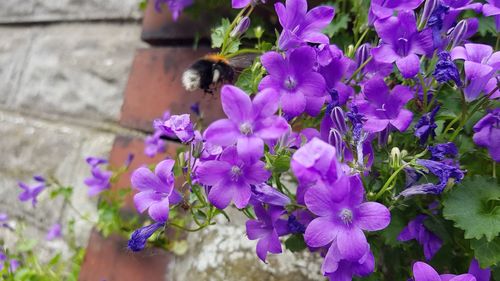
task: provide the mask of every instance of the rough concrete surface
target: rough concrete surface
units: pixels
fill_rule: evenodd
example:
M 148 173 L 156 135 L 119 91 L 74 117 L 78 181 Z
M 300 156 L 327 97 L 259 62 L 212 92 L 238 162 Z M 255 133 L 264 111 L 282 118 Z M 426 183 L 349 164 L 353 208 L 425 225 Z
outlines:
M 12 0 L 2 0 L 0 3 L 0 23 L 12 23 L 40 21 L 59 21 L 63 20 L 72 21 L 76 20 L 105 19 L 140 19 L 139 0 L 84 0 L 28 0 L 24 1 Z

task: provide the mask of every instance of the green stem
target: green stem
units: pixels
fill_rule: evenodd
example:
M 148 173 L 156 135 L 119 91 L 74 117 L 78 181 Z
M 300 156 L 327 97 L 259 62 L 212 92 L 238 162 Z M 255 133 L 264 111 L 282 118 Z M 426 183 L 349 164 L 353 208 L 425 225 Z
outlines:
M 208 226 L 208 224 L 205 224 L 193 229 L 190 229 L 180 225 L 170 222 L 169 225 L 180 229 L 189 232 L 196 232 Z
M 362 40 L 365 38 L 369 31 L 369 28 L 367 28 L 362 34 L 358 40 L 354 47 L 354 51 L 356 51 L 361 44 Z
M 263 51 L 256 49 L 241 49 L 236 52 L 231 54 L 226 55 L 225 57 L 229 59 L 243 54 L 262 54 L 263 52 Z
M 221 49 L 221 55 L 226 55 L 226 51 L 228 44 L 228 39 L 230 38 L 230 34 L 231 32 L 237 24 L 245 12 L 247 11 L 248 7 L 249 6 L 247 6 L 239 12 L 237 16 L 235 18 L 230 25 L 228 29 L 224 35 L 223 43 Z
M 388 190 L 389 187 L 392 182 L 397 176 L 405 167 L 409 166 L 409 163 L 406 163 L 400 167 L 395 171 L 393 173 L 389 178 L 384 185 L 376 195 L 375 194 L 374 201 L 375 201 Z
M 424 113 L 427 112 L 428 93 L 428 90 L 425 84 L 424 78 L 420 72 L 418 75 L 421 84 L 423 95 L 423 103 Z
M 492 164 L 493 168 L 492 166 L 493 169 L 492 176 L 494 178 L 496 178 L 496 161 L 494 160 L 492 160 L 493 166 Z
M 349 84 L 354 78 L 373 58 L 373 57 L 370 56 L 362 65 L 361 64 L 357 70 L 356 68 L 356 70 L 347 81 L 346 84 Z

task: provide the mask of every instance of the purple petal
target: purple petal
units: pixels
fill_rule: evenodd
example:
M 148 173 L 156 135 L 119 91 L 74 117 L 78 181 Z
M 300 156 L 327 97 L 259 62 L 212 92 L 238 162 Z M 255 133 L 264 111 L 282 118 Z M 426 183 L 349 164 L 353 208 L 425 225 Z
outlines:
M 156 221 L 159 222 L 164 222 L 168 220 L 169 212 L 169 198 L 165 197 L 162 201 L 154 203 L 150 206 L 148 212 L 151 218 Z
M 449 280 L 452 281 L 475 281 L 477 280 L 473 275 L 469 274 L 464 274 L 457 276 Z
M 482 269 L 479 264 L 477 260 L 475 259 L 476 258 L 472 259 L 468 272 L 476 277 L 477 281 L 489 281 L 491 276 L 491 270 L 488 268 Z
M 294 71 L 296 76 L 300 77 L 300 75 L 304 73 L 308 73 L 312 71 L 316 61 L 316 51 L 311 47 L 307 46 L 303 46 L 296 49 L 290 54 L 288 59 L 291 67 Z
M 175 164 L 175 160 L 169 159 L 165 159 L 167 160 L 162 161 L 156 166 L 155 171 L 156 176 L 165 184 L 163 186 L 162 184 L 163 189 L 162 191 L 169 194 L 170 193 L 172 188 L 173 188 L 174 179 L 173 172 L 173 168 Z
M 262 118 L 271 116 L 276 113 L 279 107 L 279 95 L 274 89 L 268 88 L 258 93 L 253 100 L 253 111 L 256 118 L 258 117 Z
M 326 97 L 306 96 L 306 103 L 305 112 L 312 116 L 317 116 L 321 111 L 323 105 L 326 99 Z
M 131 183 L 134 188 L 143 191 L 153 190 L 160 191 L 164 189 L 163 184 L 156 175 L 147 168 L 141 167 L 134 171 L 131 177 Z
M 235 192 L 236 191 L 234 186 L 228 181 L 224 180 L 225 181 L 222 181 L 218 184 L 214 185 L 210 190 L 208 197 L 209 201 L 216 207 L 219 209 L 223 209 L 227 207 L 230 203 L 233 196 Z
M 284 20 L 285 25 L 282 27 L 289 29 L 294 29 L 304 18 L 306 14 L 307 10 L 307 1 L 305 0 L 286 0 L 285 22 Z
M 272 233 L 258 241 L 256 251 L 258 256 L 261 260 L 265 262 L 267 256 L 267 252 L 273 253 L 277 254 L 282 252 L 281 248 L 281 244 L 278 236 L 274 230 Z
M 311 30 L 320 31 L 330 24 L 334 17 L 335 13 L 335 8 L 328 6 L 319 6 L 312 9 L 307 13 L 301 26 L 303 30 Z
M 264 144 L 263 140 L 257 137 L 253 136 L 243 136 L 238 138 L 237 145 L 237 149 L 238 155 L 241 159 L 247 163 L 254 163 L 260 159 L 263 155 L 264 151 Z
M 222 119 L 216 121 L 209 125 L 209 126 L 205 131 L 204 135 L 207 141 L 213 144 L 224 146 L 235 144 L 240 132 L 235 123 L 228 119 Z
M 410 54 L 407 56 L 396 60 L 396 64 L 401 73 L 403 77 L 408 79 L 413 77 L 417 75 L 420 69 L 420 64 L 418 56 L 415 54 Z
M 202 162 L 196 169 L 196 175 L 198 179 L 202 184 L 209 185 L 214 185 L 223 180 L 229 175 L 231 169 L 231 165 L 229 163 L 222 161 L 211 160 L 211 161 Z
M 136 209 L 141 213 L 145 211 L 147 209 L 154 203 L 161 201 L 163 196 L 161 194 L 154 191 L 143 191 L 134 195 L 134 198 L 133 198 Z
M 389 120 L 384 119 L 368 118 L 363 125 L 363 129 L 367 131 L 367 132 L 374 133 L 382 131 L 388 126 L 389 122 Z
M 282 91 L 280 101 L 283 112 L 289 116 L 289 117 L 293 117 L 297 116 L 302 113 L 305 109 L 306 105 L 306 101 L 305 96 L 301 93 L 291 93 L 287 91 Z
M 279 116 L 272 116 L 267 118 L 259 120 L 255 125 L 254 130 L 255 135 L 265 140 L 273 140 L 279 138 L 289 131 L 290 131 L 290 127 L 287 121 L 283 118 Z
M 265 163 L 261 161 L 259 161 L 251 165 L 246 166 L 243 168 L 245 180 L 250 184 L 260 184 L 264 182 L 269 178 L 271 174 L 270 171 L 266 170 L 265 167 Z
M 255 220 L 248 220 L 246 223 L 246 229 L 247 235 L 250 240 L 254 240 L 259 239 L 266 236 L 270 234 L 270 229 L 264 225 L 261 221 Z
M 240 9 L 246 7 L 249 3 L 250 5 L 251 0 L 232 0 L 232 8 L 236 9 Z
M 492 46 L 484 44 L 465 44 L 465 48 L 467 53 L 468 60 L 475 62 L 480 63 L 484 60 L 482 59 L 488 58 L 493 52 L 493 50 Z
M 275 76 L 279 78 L 285 77 L 287 71 L 286 68 L 286 63 L 284 57 L 279 53 L 272 51 L 266 53 L 262 55 L 261 60 L 261 62 L 264 67 L 270 75 Z
M 321 247 L 326 245 L 330 243 L 337 237 L 339 230 L 338 225 L 334 223 L 331 219 L 324 217 L 318 217 L 309 223 L 307 227 L 304 235 L 304 239 L 307 245 L 311 247 Z
M 386 103 L 386 97 L 389 93 L 389 89 L 382 77 L 374 77 L 366 82 L 363 86 L 363 93 L 368 100 L 375 103 L 380 106 Z
M 394 50 L 391 46 L 386 44 L 383 44 L 378 47 L 372 49 L 371 52 L 373 57 L 375 61 L 382 63 L 392 63 L 401 57 L 394 51 Z
M 428 264 L 421 262 L 416 262 L 413 266 L 413 273 L 415 281 L 441 281 L 441 279 L 437 272 L 430 266 Z
M 228 118 L 237 123 L 241 123 L 246 121 L 250 119 L 252 114 L 252 103 L 250 97 L 242 90 L 234 86 L 229 85 L 225 85 L 221 91 L 221 101 L 223 109 Z
M 335 216 L 335 210 L 331 207 L 336 205 L 338 201 L 339 201 L 345 197 L 349 191 L 348 185 L 344 182 L 333 188 L 327 187 L 323 185 L 317 185 L 313 187 L 309 188 L 305 195 L 304 199 L 307 206 L 310 211 L 315 214 L 321 216 Z
M 391 219 L 391 215 L 388 209 L 384 205 L 374 202 L 366 202 L 359 205 L 356 213 L 356 225 L 362 229 L 368 231 L 376 231 L 381 230 L 385 228 L 389 225 Z
M 322 265 L 321 271 L 322 269 L 323 274 L 327 273 L 336 272 L 339 266 L 339 262 L 341 258 L 339 251 L 335 243 L 332 243 L 328 250 Z
M 351 229 L 343 228 L 338 230 L 337 239 L 336 243 L 342 256 L 347 259 L 354 260 L 358 260 L 362 258 L 369 250 L 369 245 L 364 234 L 362 230 L 356 227 L 352 227 Z
M 251 197 L 251 189 L 250 185 L 242 183 L 239 183 L 234 189 L 235 191 L 233 196 L 233 200 L 236 207 L 240 209 L 245 208 L 248 204 L 249 201 Z
M 411 123 L 413 117 L 413 113 L 410 111 L 405 109 L 401 109 L 396 119 L 392 119 L 390 122 L 393 126 L 397 128 L 400 132 L 404 132 L 409 126 Z
M 400 23 L 397 17 L 390 17 L 388 18 L 383 20 L 379 20 L 375 21 L 374 26 L 377 33 L 382 40 L 384 42 L 388 44 L 395 45 L 397 40 L 399 39 L 398 35 L 398 30 L 400 26 Z M 373 50 L 372 53 L 373 55 Z

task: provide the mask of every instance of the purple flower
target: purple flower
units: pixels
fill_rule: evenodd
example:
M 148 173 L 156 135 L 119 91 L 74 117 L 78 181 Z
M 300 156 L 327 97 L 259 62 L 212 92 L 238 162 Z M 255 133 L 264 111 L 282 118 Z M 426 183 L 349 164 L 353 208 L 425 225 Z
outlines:
M 459 72 L 456 66 L 453 62 L 449 53 L 445 51 L 438 53 L 438 58 L 439 58 L 434 71 L 432 74 L 437 81 L 442 84 L 447 82 L 451 80 L 455 82 L 457 86 L 461 87 L 462 85 Z
M 435 129 L 438 127 L 435 123 L 435 116 L 440 108 L 441 107 L 437 106 L 430 112 L 426 113 L 419 119 L 415 125 L 415 136 L 419 138 L 420 142 L 422 145 L 426 143 L 429 138 L 434 138 L 436 134 L 435 133 Z
M 240 89 L 236 87 L 227 85 L 223 87 L 221 91 L 221 98 L 223 109 L 228 119 L 219 120 L 211 124 L 206 130 L 204 134 L 206 141 L 216 145 L 226 146 L 236 144 L 238 155 L 248 162 L 255 162 L 263 156 L 264 148 L 264 140 L 273 140 L 277 139 L 289 130 L 289 126 L 287 122 L 284 118 L 274 115 L 278 108 L 278 97 L 276 92 L 271 89 L 266 89 L 261 92 L 251 101 L 250 97 Z
M 157 230 L 165 226 L 165 222 L 157 222 L 152 224 L 138 229 L 133 232 L 128 242 L 128 248 L 134 252 L 138 252 L 144 249 L 147 241 Z
M 257 185 L 266 181 L 270 177 L 270 172 L 265 169 L 265 163 L 261 161 L 249 162 L 239 157 L 235 147 L 227 147 L 218 160 L 205 161 L 198 166 L 196 171 L 196 175 L 200 183 L 208 186 L 212 186 L 209 192 L 208 197 L 209 201 L 216 207 L 220 209 L 224 209 L 233 201 L 237 208 L 242 208 L 246 207 L 252 194 L 250 185 Z
M 367 63 L 358 76 L 369 79 L 375 76 L 380 76 L 385 77 L 392 73 L 393 68 L 392 63 L 385 63 L 376 61 L 372 59 Z M 372 46 L 370 43 L 364 43 L 357 49 L 355 54 L 356 62 L 356 68 L 359 68 L 369 58 L 371 54 Z
M 52 226 L 47 233 L 45 238 L 47 241 L 51 241 L 57 238 L 63 237 L 62 236 L 62 232 L 61 225 L 58 223 L 57 223 L 53 225 Z
M 20 266 L 20 262 L 19 261 L 15 259 L 11 259 L 10 261 L 10 265 L 9 269 L 11 273 L 15 272 Z
M 318 115 L 325 100 L 326 88 L 325 80 L 322 75 L 314 71 L 314 65 L 316 61 L 316 51 L 311 47 L 306 46 L 293 50 L 285 59 L 280 53 L 274 52 L 267 52 L 261 58 L 261 62 L 269 74 L 260 81 L 259 89 L 261 90 L 269 88 L 274 90 L 279 93 L 279 102 L 284 113 L 290 118 L 297 116 L 305 111 L 311 115 Z
M 423 55 L 432 53 L 433 47 L 432 33 L 430 29 L 425 29 L 419 32 L 417 31 L 415 15 L 412 11 L 401 11 L 397 17 L 393 16 L 383 20 L 377 20 L 375 23 L 375 28 L 382 41 L 381 45 L 371 50 L 373 57 L 376 61 L 384 63 L 391 63 L 396 62 L 396 65 L 404 78 L 411 78 L 417 75 L 420 69 L 420 64 L 418 55 Z
M 281 243 L 278 237 L 288 234 L 287 221 L 279 217 L 286 212 L 282 207 L 270 205 L 267 210 L 260 204 L 255 204 L 254 210 L 258 220 L 248 220 L 246 223 L 246 227 L 247 235 L 250 240 L 259 240 L 257 244 L 256 251 L 258 256 L 262 261 L 266 262 L 267 252 L 277 254 L 282 252 Z
M 278 41 L 279 49 L 286 50 L 294 48 L 306 43 L 312 43 L 329 44 L 329 37 L 320 32 L 333 20 L 335 12 L 334 7 L 324 6 L 318 6 L 307 12 L 307 0 L 286 0 L 286 6 L 281 3 L 275 3 L 275 9 L 280 23 L 283 29 Z
M 8 221 L 9 217 L 6 213 L 0 213 L 0 222 L 4 222 Z
M 469 274 L 464 274 L 457 276 L 446 274 L 441 276 L 429 265 L 423 262 L 416 262 L 413 266 L 413 273 L 414 277 L 413 280 L 416 281 L 476 281 L 476 279 L 473 275 Z
M 323 77 L 326 83 L 326 89 L 332 97 L 331 100 L 334 106 L 344 105 L 350 96 L 354 93 L 353 89 L 341 81 L 342 79 L 354 65 L 354 63 L 350 58 L 346 57 L 338 47 L 334 45 L 324 45 L 322 50 L 318 51 L 318 59 L 319 65 L 318 71 Z
M 360 113 L 364 114 L 367 118 L 363 125 L 364 130 L 371 133 L 380 132 L 387 128 L 394 127 L 401 132 L 405 131 L 411 123 L 413 115 L 412 112 L 403 108 L 408 101 L 413 97 L 413 95 L 408 87 L 397 85 L 390 92 L 382 77 L 375 77 L 366 82 L 363 87 L 364 100 L 357 100 L 355 101 Z
M 418 215 L 415 219 L 411 220 L 406 227 L 402 230 L 397 239 L 400 241 L 407 241 L 415 239 L 419 244 L 423 246 L 425 258 L 430 261 L 432 258 L 441 247 L 443 243 L 441 239 L 425 227 L 424 221 L 428 217 L 425 215 Z
M 181 12 L 187 7 L 193 4 L 193 0 L 155 0 L 155 9 L 157 12 L 161 12 L 161 5 L 163 4 L 167 4 L 170 11 L 175 22 L 178 18 Z
M 369 275 L 373 272 L 374 268 L 375 262 L 373 254 L 369 250 L 361 259 L 353 261 L 341 258 L 341 254 L 337 246 L 333 243 L 326 254 L 325 261 L 322 267 L 322 270 L 327 277 L 328 277 L 330 281 L 352 281 L 353 276 L 360 277 L 364 277 Z
M 166 144 L 165 140 L 162 139 L 163 133 L 160 131 L 156 131 L 154 134 L 146 137 L 144 142 L 145 146 L 144 153 L 149 157 L 153 157 L 156 155 L 160 153 L 164 153 L 166 150 Z
M 467 101 L 475 100 L 481 93 L 484 89 L 488 94 L 496 85 L 495 73 L 500 70 L 500 51 L 493 53 L 493 49 L 491 46 L 482 44 L 465 44 L 465 47 L 459 46 L 454 48 L 451 52 L 451 56 L 453 60 L 459 59 L 464 60 L 464 70 L 467 83 L 464 92 Z M 492 98 L 500 96 L 500 92 L 498 89 L 492 96 Z
M 290 233 L 295 234 L 304 234 L 305 232 L 306 227 L 299 221 L 295 215 L 291 214 L 288 219 L 287 221 L 287 225 L 290 232 Z
M 40 193 L 46 188 L 46 183 L 44 178 L 43 177 L 35 176 L 34 178 L 38 183 L 38 184 L 31 186 L 28 185 L 22 182 L 18 182 L 18 186 L 24 191 L 20 194 L 19 193 L 18 199 L 23 202 L 31 200 L 33 208 L 34 207 L 35 207 L 37 203 L 37 198 Z
M 103 164 L 107 164 L 108 163 L 107 159 L 99 157 L 95 157 L 91 156 L 86 158 L 86 162 L 92 167 L 95 167 Z
M 444 19 L 443 25 L 445 30 L 449 29 L 455 22 L 460 13 L 467 10 L 473 10 L 477 13 L 480 13 L 482 10 L 482 3 L 474 3 L 474 0 L 441 0 L 443 5 L 449 8 L 447 13 Z
M 170 159 L 159 162 L 155 169 L 155 173 L 144 167 L 139 168 L 134 171 L 131 177 L 132 186 L 139 191 L 134 197 L 134 202 L 137 210 L 141 213 L 148 209 L 149 214 L 152 219 L 158 222 L 166 222 L 168 219 L 170 204 L 175 204 L 180 202 L 182 198 L 174 188 L 174 176 L 172 171 L 175 163 L 175 161 Z
M 429 147 L 429 151 L 431 152 L 431 160 L 440 161 L 441 161 L 447 158 L 453 158 L 457 156 L 458 152 L 458 150 L 456 146 L 453 142 L 446 142 L 448 143 L 443 143 L 434 145 Z
M 372 0 L 370 4 L 369 19 L 370 23 L 372 23 L 378 19 L 385 19 L 393 16 L 395 12 L 413 10 L 420 6 L 424 0 L 416 0 L 396 1 Z
M 103 170 L 98 166 L 108 162 L 106 160 L 101 158 L 93 157 L 88 157 L 87 162 L 91 167 L 91 176 L 84 180 L 84 184 L 89 187 L 88 192 L 88 196 L 94 196 L 111 187 L 110 181 L 113 173 L 111 171 Z
M 305 195 L 305 202 L 308 209 L 318 217 L 309 223 L 304 236 L 305 242 L 311 247 L 322 247 L 332 243 L 332 247 L 338 247 L 339 254 L 333 259 L 327 255 L 323 264 L 323 268 L 324 272 L 331 272 L 330 268 L 334 268 L 333 260 L 344 259 L 351 261 L 359 261 L 369 253 L 369 245 L 362 230 L 371 231 L 375 231 L 383 229 L 389 225 L 390 221 L 390 212 L 384 205 L 374 202 L 363 202 L 364 198 L 364 189 L 359 175 L 352 176 L 343 176 L 335 183 L 326 185 L 322 184 L 317 184 L 309 188 Z M 328 252 L 335 252 L 332 249 Z
M 429 18 L 426 26 L 430 28 L 432 31 L 433 36 L 434 48 L 441 48 L 443 44 L 443 42 L 441 34 L 443 29 L 443 25 L 445 17 L 449 10 L 449 7 L 444 5 L 438 4 L 436 8 L 434 9 Z
M 482 10 L 483 14 L 488 17 L 490 16 L 494 16 L 496 27 L 497 32 L 500 32 L 500 1 L 496 0 L 487 0 L 488 3 L 483 5 Z
M 266 0 L 232 0 L 232 8 L 236 9 L 240 9 L 245 7 L 249 5 L 250 4 L 255 5 L 259 3 L 266 3 Z
M 479 146 L 486 147 L 492 159 L 497 162 L 500 162 L 500 141 L 499 143 L 500 135 L 500 108 L 497 108 L 486 115 L 474 125 L 473 129 L 475 133 L 473 137 L 474 143 Z
M 488 268 L 482 269 L 479 265 L 478 261 L 474 258 L 471 261 L 468 273 L 472 275 L 476 278 L 477 281 L 490 281 L 491 274 L 491 270 Z
M 184 143 L 190 142 L 194 137 L 194 130 L 193 125 L 190 120 L 190 114 L 185 114 L 181 115 L 173 115 L 168 119 L 163 122 L 164 123 L 157 125 L 162 131 L 164 135 L 170 135 L 174 134 L 178 138 Z
M 337 160 L 336 154 L 337 153 L 334 147 L 317 138 L 314 138 L 295 152 L 292 157 L 291 164 L 291 168 L 299 183 L 299 189 L 305 189 L 319 182 L 327 182 L 332 184 L 338 180 L 342 175 L 342 170 L 341 165 Z M 305 190 L 300 193 L 298 189 L 297 194 L 297 200 L 300 201 L 300 195 L 302 192 L 302 197 Z
M 417 159 L 417 164 L 422 166 L 426 168 L 428 172 L 432 174 L 438 178 L 438 183 L 426 183 L 419 185 L 415 185 L 408 188 L 401 192 L 401 195 L 406 197 L 415 195 L 420 194 L 440 194 L 446 187 L 448 183 L 449 179 L 453 178 L 455 182 L 459 182 L 463 179 L 464 175 L 464 171 L 460 170 L 457 166 L 453 165 L 449 165 L 446 163 L 431 160 L 421 159 Z
M 274 188 L 265 183 L 260 184 L 251 185 L 252 198 L 263 203 L 278 206 L 285 206 L 291 203 L 291 199 Z

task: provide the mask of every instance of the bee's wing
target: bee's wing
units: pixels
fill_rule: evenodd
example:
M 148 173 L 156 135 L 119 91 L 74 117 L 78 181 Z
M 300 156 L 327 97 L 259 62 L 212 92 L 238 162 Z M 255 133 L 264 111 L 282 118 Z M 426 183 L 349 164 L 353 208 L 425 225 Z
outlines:
M 250 67 L 253 63 L 258 54 L 244 54 L 233 57 L 228 60 L 230 65 L 237 70 L 241 70 Z

